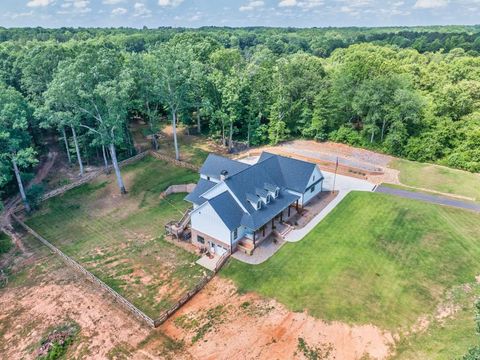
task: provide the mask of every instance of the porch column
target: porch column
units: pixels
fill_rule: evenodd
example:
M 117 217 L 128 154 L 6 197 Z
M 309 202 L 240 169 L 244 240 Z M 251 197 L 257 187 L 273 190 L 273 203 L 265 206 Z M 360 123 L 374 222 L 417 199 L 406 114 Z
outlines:
M 280 223 L 283 223 L 283 209 L 282 212 L 280 214 Z
M 253 244 L 255 247 L 256 235 L 256 231 L 254 231 L 253 234 Z
M 295 206 L 296 208 L 297 213 L 299 210 L 299 202 L 297 198 Z
M 262 235 L 264 238 L 265 234 L 265 230 L 266 226 L 264 224 L 262 227 Z
M 288 217 L 290 217 L 291 204 L 290 206 L 289 204 L 288 209 Z
M 272 218 L 271 222 L 272 232 L 274 228 L 274 218 Z

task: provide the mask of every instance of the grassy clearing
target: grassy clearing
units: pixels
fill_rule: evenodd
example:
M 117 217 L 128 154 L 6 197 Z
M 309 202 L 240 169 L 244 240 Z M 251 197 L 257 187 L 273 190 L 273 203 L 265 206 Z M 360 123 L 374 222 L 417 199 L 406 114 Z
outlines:
M 163 199 L 158 195 L 172 184 L 193 182 L 198 175 L 186 169 L 174 167 L 164 162 L 148 157 L 143 160 L 124 168 L 123 173 L 129 194 L 124 197 L 118 195 L 113 175 L 100 178 L 95 181 L 72 190 L 62 196 L 53 198 L 43 204 L 42 208 L 27 220 L 27 224 L 71 257 L 72 257 L 150 316 L 156 317 L 174 302 L 186 291 L 195 285 L 203 273 L 203 269 L 195 264 L 196 256 L 163 240 L 164 226 L 169 221 L 180 218 L 188 205 L 183 199 L 186 194 L 175 194 Z
M 480 174 L 475 174 L 468 172 L 431 164 L 427 164 L 397 159 L 390 164 L 390 166 L 400 171 L 400 182 L 409 186 L 424 188 L 446 193 L 465 196 L 480 202 Z
M 476 284 L 471 286 L 471 291 L 467 292 L 463 289 L 458 289 L 454 290 L 455 302 L 460 309 L 453 316 L 443 320 L 434 320 L 430 325 L 426 331 L 404 338 L 397 344 L 396 353 L 391 360 L 413 360 L 434 359 L 443 360 L 458 359 L 467 352 L 468 349 L 480 343 L 480 337 L 475 333 L 474 310 L 474 300 L 480 296 L 480 285 Z
M 233 260 L 222 270 L 222 275 L 233 279 L 241 291 L 255 291 L 263 295 L 274 298 L 296 311 L 308 310 L 313 316 L 328 320 L 339 320 L 351 323 L 371 323 L 387 329 L 396 330 L 409 328 L 423 314 L 432 313 L 447 289 L 459 284 L 470 282 L 480 273 L 479 255 L 480 216 L 474 213 L 375 193 L 351 193 L 301 242 L 287 244 L 274 256 L 262 265 L 250 266 Z

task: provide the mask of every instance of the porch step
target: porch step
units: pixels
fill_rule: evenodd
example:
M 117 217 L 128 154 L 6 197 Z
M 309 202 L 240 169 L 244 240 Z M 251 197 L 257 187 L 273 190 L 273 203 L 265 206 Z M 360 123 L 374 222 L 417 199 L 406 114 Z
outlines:
M 285 227 L 279 234 L 283 239 L 285 238 L 288 233 L 289 233 L 294 229 L 293 226 L 292 226 L 288 224 L 284 224 L 285 226 Z

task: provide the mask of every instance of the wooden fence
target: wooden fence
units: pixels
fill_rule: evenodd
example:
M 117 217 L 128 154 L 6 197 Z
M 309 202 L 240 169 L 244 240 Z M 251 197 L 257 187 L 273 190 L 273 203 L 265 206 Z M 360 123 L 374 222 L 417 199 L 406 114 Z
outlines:
M 154 327 L 155 325 L 155 321 L 149 317 L 110 287 L 74 260 L 65 254 L 41 236 L 28 226 L 14 214 L 12 214 L 12 218 L 23 228 L 43 244 L 48 247 L 51 251 L 57 255 L 69 266 L 82 274 L 95 284 L 99 286 L 113 297 L 118 302 L 139 319 L 148 325 Z
M 190 184 L 183 184 L 173 185 L 169 186 L 166 190 L 161 193 L 161 196 L 164 197 L 174 193 L 189 193 L 193 191 L 196 186 L 196 184 L 192 183 Z
M 226 253 L 219 260 L 213 273 L 205 276 L 200 281 L 194 288 L 185 294 L 169 309 L 164 312 L 156 319 L 152 319 L 122 296 L 74 260 L 53 245 L 23 222 L 16 214 L 17 211 L 24 210 L 21 204 L 11 216 L 19 225 L 57 255 L 69 266 L 83 275 L 93 283 L 97 285 L 108 293 L 127 310 L 140 320 L 152 327 L 157 327 L 164 323 L 168 318 L 202 289 L 210 281 L 226 262 L 230 254 Z M 171 158 L 153 151 L 149 150 L 136 155 L 119 163 L 119 166 L 124 166 L 139 160 L 149 154 L 161 160 L 166 161 L 175 165 L 194 170 L 199 170 L 198 166 Z M 71 183 L 49 192 L 42 197 L 42 201 L 64 193 L 69 190 L 84 184 L 103 174 L 103 169 L 88 174 L 78 181 Z M 167 195 L 176 192 L 191 192 L 196 184 L 184 184 L 182 185 L 171 185 L 164 193 Z
M 159 153 L 155 151 L 149 150 L 150 154 L 158 159 L 169 162 L 170 163 L 175 165 L 196 171 L 197 171 L 201 168 L 199 166 L 183 161 L 177 160 L 168 156 Z

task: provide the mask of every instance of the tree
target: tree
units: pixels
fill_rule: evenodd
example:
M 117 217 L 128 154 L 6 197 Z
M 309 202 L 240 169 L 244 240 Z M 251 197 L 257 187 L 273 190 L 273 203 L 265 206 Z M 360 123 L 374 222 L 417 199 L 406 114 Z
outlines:
M 177 137 L 177 119 L 179 112 L 183 110 L 188 104 L 188 94 L 190 86 L 191 72 L 191 65 L 194 59 L 192 49 L 180 43 L 167 43 L 161 45 L 152 52 L 155 58 L 157 67 L 159 74 L 157 87 L 162 101 L 171 114 L 172 122 L 172 126 L 176 160 L 180 159 Z
M 3 186 L 10 178 L 11 171 L 5 171 L 9 168 L 8 163 L 12 166 L 22 200 L 27 211 L 30 213 L 31 209 L 26 194 L 25 188 L 20 173 L 20 169 L 28 167 L 37 163 L 36 154 L 31 144 L 32 140 L 28 131 L 29 125 L 28 119 L 31 115 L 31 110 L 22 95 L 12 88 L 0 84 L 0 169 L 2 169 L 0 177 L 0 186 Z
M 89 48 L 75 58 L 62 63 L 51 85 L 52 92 L 64 95 L 57 97 L 59 106 L 69 110 L 79 121 L 79 126 L 88 130 L 96 139 L 98 144 L 108 147 L 117 179 L 118 186 L 122 194 L 126 193 L 117 158 L 116 147 L 125 143 L 125 126 L 128 109 L 130 105 L 130 92 L 132 88 L 132 78 L 128 70 L 124 68 L 123 59 L 117 51 L 103 48 Z
M 153 54 L 145 53 L 133 54 L 127 57 L 126 65 L 133 79 L 134 88 L 133 93 L 133 107 L 138 111 L 145 114 L 149 128 L 149 132 L 152 137 L 153 148 L 158 151 L 158 140 L 156 136 L 159 129 L 159 120 L 160 118 L 159 111 L 161 104 L 161 99 L 159 85 L 161 81 L 156 59 Z

